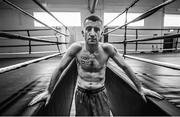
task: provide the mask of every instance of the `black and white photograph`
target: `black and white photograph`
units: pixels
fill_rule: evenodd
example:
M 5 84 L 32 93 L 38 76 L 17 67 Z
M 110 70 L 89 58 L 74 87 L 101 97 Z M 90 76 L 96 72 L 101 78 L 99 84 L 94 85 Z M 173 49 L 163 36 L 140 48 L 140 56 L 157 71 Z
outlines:
M 180 18 L 180 0 L 0 0 L 0 98 L 0 116 L 70 116 L 72 117 L 81 116 L 180 116 Z

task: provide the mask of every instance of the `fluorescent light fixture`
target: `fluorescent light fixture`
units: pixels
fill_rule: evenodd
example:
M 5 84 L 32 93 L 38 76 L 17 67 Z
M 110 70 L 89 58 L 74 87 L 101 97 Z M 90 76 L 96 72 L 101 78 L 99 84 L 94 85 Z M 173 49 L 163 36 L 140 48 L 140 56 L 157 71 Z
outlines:
M 57 18 L 66 26 L 81 26 L 81 17 L 80 12 L 52 12 L 53 15 Z M 34 12 L 34 17 L 45 23 L 50 26 L 63 26 L 58 22 L 52 17 L 47 13 L 45 12 Z M 43 27 L 45 26 L 35 21 L 34 22 L 34 26 L 37 27 Z

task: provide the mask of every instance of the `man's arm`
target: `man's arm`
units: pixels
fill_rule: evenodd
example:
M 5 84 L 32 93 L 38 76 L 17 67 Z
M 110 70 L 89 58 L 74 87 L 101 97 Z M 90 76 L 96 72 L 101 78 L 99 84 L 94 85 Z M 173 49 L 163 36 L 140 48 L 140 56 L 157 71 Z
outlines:
M 126 74 L 131 80 L 135 85 L 138 90 L 141 91 L 141 87 L 142 87 L 141 83 L 137 78 L 135 74 L 131 68 L 130 69 L 129 65 L 127 65 L 120 54 L 116 49 L 116 48 L 111 45 L 112 44 L 107 44 L 106 48 L 108 49 L 106 49 L 109 55 L 119 67 L 123 69 Z
M 31 106 L 39 102 L 44 100 L 46 101 L 45 106 L 48 103 L 52 93 L 54 89 L 54 87 L 59 79 L 59 78 L 61 75 L 61 74 L 63 71 L 68 65 L 71 61 L 81 49 L 81 45 L 77 43 L 75 43 L 71 45 L 65 54 L 60 61 L 59 65 L 58 66 L 54 72 L 51 78 L 51 79 L 48 89 L 43 92 L 40 94 L 34 97 L 30 103 L 27 105 Z
M 75 43 L 71 45 L 65 54 L 60 61 L 60 62 L 58 66 L 54 72 L 51 78 L 51 79 L 48 89 L 38 95 L 34 97 L 30 103 L 27 105 L 31 106 L 39 102 L 44 100 L 46 101 L 45 106 L 48 103 L 52 93 L 54 89 L 54 87 L 59 79 L 60 76 L 63 71 L 68 65 L 70 62 L 76 55 L 81 49 L 81 45 L 77 43 Z
M 124 70 L 126 74 L 133 82 L 137 88 L 143 99 L 146 101 L 145 94 L 148 95 L 155 97 L 159 99 L 164 99 L 162 98 L 164 97 L 159 94 L 151 90 L 147 89 L 143 87 L 142 86 L 141 82 L 138 80 L 135 74 L 131 68 L 130 69 L 129 65 L 127 65 L 119 53 L 111 44 L 107 44 L 106 48 L 107 46 L 106 50 L 109 54 L 109 55 L 115 62 L 118 66 Z
M 58 80 L 61 75 L 61 74 L 63 71 L 68 65 L 71 61 L 76 55 L 80 50 L 81 49 L 81 45 L 79 43 L 75 43 L 71 45 L 68 49 L 64 56 L 62 57 L 58 66 L 54 72 L 51 78 L 50 84 L 49 85 L 48 90 L 50 94 L 53 92 L 54 87 Z

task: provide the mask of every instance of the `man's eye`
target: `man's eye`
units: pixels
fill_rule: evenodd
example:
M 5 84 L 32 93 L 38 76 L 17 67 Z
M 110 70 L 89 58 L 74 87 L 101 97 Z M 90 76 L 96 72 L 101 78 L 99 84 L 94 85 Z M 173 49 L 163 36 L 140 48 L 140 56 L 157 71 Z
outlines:
M 91 27 L 86 28 L 87 31 L 90 32 L 91 31 Z
M 100 31 L 100 29 L 98 28 L 94 28 L 95 33 L 96 32 Z

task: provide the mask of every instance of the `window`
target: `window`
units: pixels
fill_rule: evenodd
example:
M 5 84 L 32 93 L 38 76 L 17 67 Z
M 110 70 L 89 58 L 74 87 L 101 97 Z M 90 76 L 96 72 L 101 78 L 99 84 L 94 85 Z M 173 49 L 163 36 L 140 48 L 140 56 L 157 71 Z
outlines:
M 170 14 L 165 14 L 164 19 L 164 26 L 167 27 L 179 27 L 180 25 L 180 15 Z
M 125 21 L 125 13 L 121 15 L 118 17 L 118 18 L 108 25 L 109 26 L 119 26 L 124 25 Z M 104 13 L 104 24 L 106 25 L 108 23 L 120 13 Z M 127 16 L 127 22 L 128 22 L 132 20 L 141 15 L 141 13 L 128 13 Z M 132 23 L 127 26 L 144 26 L 144 20 L 140 20 L 140 21 L 133 23 Z
M 66 26 L 81 26 L 81 17 L 80 12 L 52 12 L 53 15 Z M 50 26 L 63 26 L 58 22 L 51 16 L 48 13 L 44 12 L 34 12 L 34 17 L 38 19 L 44 23 L 45 23 Z M 37 27 L 43 27 L 45 26 L 35 21 L 34 22 L 34 26 Z

